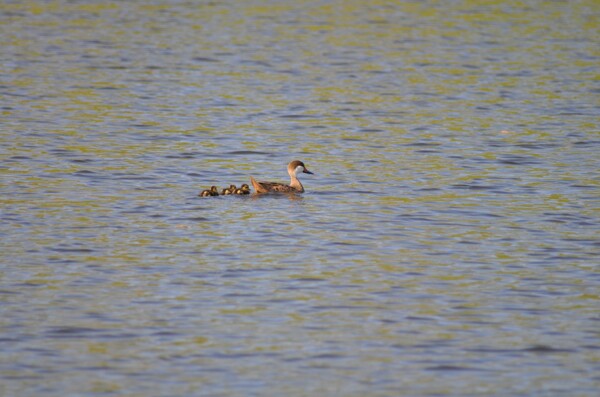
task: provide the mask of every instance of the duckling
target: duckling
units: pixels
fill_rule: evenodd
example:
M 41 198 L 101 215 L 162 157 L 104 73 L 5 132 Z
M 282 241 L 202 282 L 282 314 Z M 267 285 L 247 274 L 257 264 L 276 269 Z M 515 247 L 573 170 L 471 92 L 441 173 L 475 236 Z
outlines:
M 248 189 L 249 190 L 238 188 L 240 189 L 236 189 L 235 192 L 236 195 L 243 195 L 250 194 L 250 190 Z
M 211 196 L 219 196 L 218 189 L 216 186 L 211 186 L 210 192 Z
M 236 188 L 237 189 L 236 185 L 232 184 L 231 184 L 229 188 L 229 189 L 232 193 L 235 192 Z
M 242 184 L 240 189 L 238 189 L 242 191 L 241 195 L 242 194 L 244 194 L 246 195 L 251 193 L 250 189 L 248 184 Z
M 232 193 L 231 189 L 229 188 L 224 188 L 221 193 L 221 195 L 231 195 Z
M 211 191 L 209 190 L 203 190 L 199 195 L 199 196 L 204 197 L 208 197 L 212 196 Z

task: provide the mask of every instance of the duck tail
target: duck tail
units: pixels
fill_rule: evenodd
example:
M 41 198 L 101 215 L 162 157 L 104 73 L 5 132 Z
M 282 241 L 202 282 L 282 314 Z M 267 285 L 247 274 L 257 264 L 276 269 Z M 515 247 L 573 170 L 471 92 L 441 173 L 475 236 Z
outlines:
M 252 177 L 250 177 L 250 181 L 256 192 L 256 193 L 260 193 L 265 192 L 265 189 L 261 186 L 259 182 L 258 182 Z

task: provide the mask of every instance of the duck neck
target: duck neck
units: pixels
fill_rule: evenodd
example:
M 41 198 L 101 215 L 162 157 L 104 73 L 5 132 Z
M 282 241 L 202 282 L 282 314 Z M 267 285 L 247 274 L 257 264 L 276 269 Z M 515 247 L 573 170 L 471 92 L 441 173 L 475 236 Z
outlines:
M 291 176 L 290 186 L 299 192 L 304 192 L 304 190 L 303 186 L 298 178 L 293 174 Z

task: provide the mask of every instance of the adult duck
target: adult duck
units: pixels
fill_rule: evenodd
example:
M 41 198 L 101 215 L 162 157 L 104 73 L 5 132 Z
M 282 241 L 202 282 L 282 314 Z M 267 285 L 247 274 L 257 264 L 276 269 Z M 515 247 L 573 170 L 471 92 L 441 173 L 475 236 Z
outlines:
M 298 160 L 294 160 L 289 163 L 287 169 L 291 179 L 289 185 L 273 182 L 258 182 L 252 177 L 250 177 L 251 182 L 257 194 L 266 193 L 304 193 L 304 188 L 297 176 L 299 173 L 314 174 L 308 170 L 303 162 Z

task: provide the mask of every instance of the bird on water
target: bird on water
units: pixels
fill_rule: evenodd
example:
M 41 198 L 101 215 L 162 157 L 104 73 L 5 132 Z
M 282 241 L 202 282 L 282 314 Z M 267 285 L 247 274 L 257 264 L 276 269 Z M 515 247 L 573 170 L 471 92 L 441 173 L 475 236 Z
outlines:
M 289 163 L 287 169 L 288 173 L 290 176 L 290 184 L 288 185 L 282 183 L 270 182 L 261 182 L 257 181 L 252 177 L 250 177 L 251 182 L 257 194 L 266 193 L 303 193 L 305 189 L 298 178 L 298 173 L 314 174 L 308 170 L 303 162 L 298 160 L 294 160 Z

